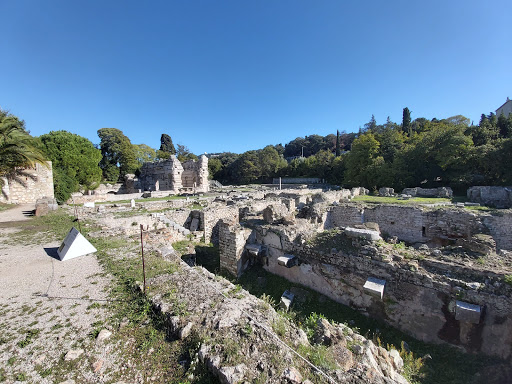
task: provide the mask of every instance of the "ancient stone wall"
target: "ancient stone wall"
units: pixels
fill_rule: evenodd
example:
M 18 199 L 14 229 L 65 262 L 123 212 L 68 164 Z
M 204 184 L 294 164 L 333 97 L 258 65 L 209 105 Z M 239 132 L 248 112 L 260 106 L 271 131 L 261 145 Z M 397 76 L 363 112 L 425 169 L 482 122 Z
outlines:
M 427 342 L 445 342 L 463 347 L 468 351 L 508 358 L 512 355 L 512 288 L 503 282 L 503 276 L 487 271 L 480 271 L 430 259 L 408 263 L 398 263 L 380 254 L 375 247 L 362 247 L 349 250 L 326 253 L 309 249 L 291 242 L 278 230 L 260 227 L 256 231 L 256 243 L 265 245 L 267 249 L 267 262 L 264 268 L 293 282 L 305 285 L 339 302 L 355 308 L 374 317 L 379 318 L 415 337 Z M 385 281 L 383 296 L 376 296 L 364 288 L 370 277 Z M 298 265 L 289 268 L 279 263 L 278 258 L 286 254 L 298 257 Z M 460 308 L 468 305 L 475 310 L 466 318 Z
M 172 193 L 190 192 L 197 193 L 203 193 L 209 191 L 208 172 L 208 158 L 204 155 L 200 156 L 199 161 L 189 161 L 182 164 L 175 155 L 171 155 L 169 159 L 151 163 L 144 163 L 141 169 L 140 179 L 126 178 L 123 193 L 132 193 L 139 189 L 143 191 L 168 191 Z
M 239 223 L 239 210 L 238 206 L 227 206 L 219 204 L 207 208 L 202 211 L 200 220 L 201 224 L 200 230 L 204 230 L 204 236 L 205 242 L 209 243 L 210 242 L 218 246 L 220 237 L 219 231 L 220 227 L 220 222 L 223 221 L 231 226 Z
M 244 229 L 238 225 L 230 225 L 221 221 L 219 223 L 219 240 L 220 262 L 220 268 L 227 271 L 231 274 L 238 277 L 248 265 L 248 257 L 244 251 L 244 248 L 251 233 L 249 229 Z
M 499 208 L 512 208 L 512 186 L 505 187 L 493 186 L 475 186 L 467 189 L 467 196 L 470 201 L 476 203 L 493 206 Z
M 512 250 L 512 240 L 510 236 L 510 226 L 512 222 L 512 212 L 505 211 L 492 214 L 460 209 L 449 209 L 445 208 L 439 209 L 393 205 L 384 205 L 370 206 L 350 204 L 343 204 L 338 206 L 333 206 L 328 210 L 325 228 L 335 228 L 358 225 L 370 222 L 377 223 L 382 233 L 388 236 L 397 236 L 399 240 L 412 243 L 429 243 L 433 245 L 443 245 L 454 244 L 457 239 L 470 237 L 479 233 L 490 234 L 496 242 L 498 249 Z
M 46 166 L 40 164 L 36 164 L 35 168 L 24 170 L 21 175 L 13 179 L 4 179 L 4 184 L 0 196 L 0 202 L 19 204 L 35 204 L 36 200 L 45 197 L 54 199 L 54 189 L 53 180 L 52 163 L 48 161 Z

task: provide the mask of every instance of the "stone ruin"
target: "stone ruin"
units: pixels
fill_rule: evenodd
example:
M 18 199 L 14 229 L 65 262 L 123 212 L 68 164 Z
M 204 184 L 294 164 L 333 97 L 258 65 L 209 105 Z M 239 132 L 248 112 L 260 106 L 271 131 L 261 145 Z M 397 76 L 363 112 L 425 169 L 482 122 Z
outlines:
M 458 205 L 444 206 L 353 203 L 351 198 L 368 192 L 362 189 L 326 191 L 319 189 L 261 190 L 252 192 L 224 191 L 222 195 L 207 196 L 191 201 L 182 199 L 165 202 L 153 202 L 155 209 L 175 208 L 145 219 L 145 223 L 163 232 L 168 242 L 191 238 L 218 245 L 220 252 L 220 268 L 238 277 L 252 265 L 258 264 L 271 273 L 283 276 L 291 282 L 311 288 L 336 301 L 354 308 L 367 315 L 381 319 L 393 326 L 423 341 L 456 345 L 470 352 L 478 352 L 506 359 L 512 357 L 512 289 L 506 276 L 512 275 L 512 210 L 495 212 L 470 210 Z M 293 308 L 294 295 L 283 294 L 282 305 L 284 309 Z M 131 225 L 133 218 L 125 218 L 125 231 L 138 231 Z
M 133 175 L 129 174 L 125 176 L 125 181 L 122 192 L 125 193 L 133 193 L 147 191 L 151 192 L 166 191 L 173 194 L 184 193 L 204 193 L 209 191 L 208 170 L 208 159 L 205 155 L 201 155 L 198 161 L 191 160 L 182 164 L 175 155 L 171 155 L 169 159 L 156 162 L 143 163 L 138 179 Z
M 46 165 L 36 164 L 34 168 L 28 168 L 20 172 L 19 176 L 11 179 L 3 178 L 3 184 L 1 187 L 0 202 L 12 204 L 30 204 L 34 203 L 39 199 L 43 198 L 54 199 L 54 190 L 52 164 L 49 160 Z
M 484 205 L 489 205 L 498 208 L 512 208 L 512 186 L 505 187 L 495 186 L 475 186 L 467 189 L 467 195 L 468 199 L 472 202 L 477 203 Z

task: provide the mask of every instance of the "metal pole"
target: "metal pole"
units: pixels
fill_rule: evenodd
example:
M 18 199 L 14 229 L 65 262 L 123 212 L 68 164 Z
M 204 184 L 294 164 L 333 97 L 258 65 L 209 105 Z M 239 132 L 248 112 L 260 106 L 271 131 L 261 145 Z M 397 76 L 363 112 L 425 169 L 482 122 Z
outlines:
M 141 253 L 142 257 L 143 275 L 143 289 L 144 295 L 146 292 L 146 284 L 145 267 L 144 256 L 143 237 L 143 224 L 140 224 L 141 236 Z

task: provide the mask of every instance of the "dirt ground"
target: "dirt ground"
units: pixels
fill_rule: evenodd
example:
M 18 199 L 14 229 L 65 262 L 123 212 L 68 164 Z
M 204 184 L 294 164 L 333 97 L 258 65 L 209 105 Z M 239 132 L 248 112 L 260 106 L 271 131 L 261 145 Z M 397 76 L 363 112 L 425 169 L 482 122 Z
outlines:
M 62 240 L 49 240 L 36 244 L 13 243 L 11 236 L 20 230 L 17 225 L 22 221 L 31 219 L 27 215 L 34 207 L 24 205 L 0 212 L 0 330 L 0 380 L 7 383 L 24 382 L 50 383 L 55 382 L 74 383 L 73 378 L 82 378 L 76 382 L 103 382 L 102 374 L 108 366 L 109 344 L 95 341 L 94 325 L 106 316 L 107 297 L 109 280 L 104 274 L 94 255 L 88 255 L 65 261 L 59 261 L 56 251 Z M 79 357 L 73 359 L 67 353 L 74 350 Z

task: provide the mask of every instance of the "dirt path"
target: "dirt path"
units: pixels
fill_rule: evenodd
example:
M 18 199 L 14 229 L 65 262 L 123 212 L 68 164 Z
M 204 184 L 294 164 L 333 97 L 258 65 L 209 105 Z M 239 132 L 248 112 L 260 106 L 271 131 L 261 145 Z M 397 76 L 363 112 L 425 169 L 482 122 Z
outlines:
M 102 373 L 108 365 L 106 357 L 110 346 L 95 343 L 95 325 L 106 317 L 107 297 L 109 280 L 104 274 L 94 255 L 84 256 L 62 262 L 57 257 L 56 250 L 62 240 L 48 240 L 35 244 L 29 239 L 22 243 L 15 243 L 12 235 L 19 230 L 14 223 L 31 219 L 25 213 L 32 210 L 34 206 L 19 206 L 0 213 L 0 223 L 11 222 L 8 228 L 0 228 L 0 330 L 0 381 L 11 383 L 22 381 L 44 383 L 62 382 L 68 379 L 74 379 L 76 383 L 83 382 L 103 382 Z M 64 357 L 70 350 L 81 351 L 79 357 L 67 361 Z

